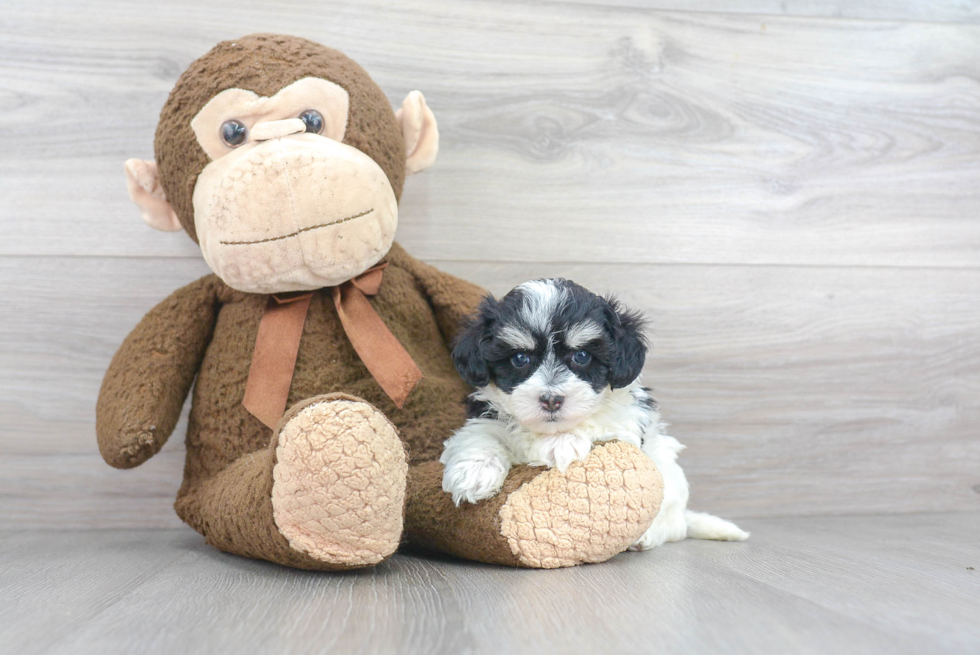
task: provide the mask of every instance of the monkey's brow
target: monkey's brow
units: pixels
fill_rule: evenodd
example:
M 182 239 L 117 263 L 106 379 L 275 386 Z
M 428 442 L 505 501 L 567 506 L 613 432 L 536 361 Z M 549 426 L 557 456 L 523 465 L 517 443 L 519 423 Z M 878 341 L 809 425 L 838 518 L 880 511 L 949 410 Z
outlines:
M 362 217 L 373 212 L 372 208 L 358 214 L 341 219 L 303 228 L 291 233 L 269 238 L 251 241 L 219 241 L 223 245 L 250 245 L 280 240 L 293 237 L 305 232 L 320 228 L 339 224 Z

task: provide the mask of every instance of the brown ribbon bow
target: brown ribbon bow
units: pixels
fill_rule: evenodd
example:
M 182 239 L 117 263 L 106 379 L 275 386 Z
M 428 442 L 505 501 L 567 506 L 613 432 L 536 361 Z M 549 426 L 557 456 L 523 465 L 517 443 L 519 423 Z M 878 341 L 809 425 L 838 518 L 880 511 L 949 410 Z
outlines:
M 420 369 L 377 314 L 366 297 L 378 294 L 387 262 L 382 262 L 353 279 L 331 289 L 335 306 L 342 325 L 354 349 L 371 374 L 398 408 L 402 408 L 407 397 L 422 376 Z M 260 323 L 242 405 L 263 423 L 273 429 L 284 414 L 304 325 L 313 292 L 298 295 L 271 296 Z

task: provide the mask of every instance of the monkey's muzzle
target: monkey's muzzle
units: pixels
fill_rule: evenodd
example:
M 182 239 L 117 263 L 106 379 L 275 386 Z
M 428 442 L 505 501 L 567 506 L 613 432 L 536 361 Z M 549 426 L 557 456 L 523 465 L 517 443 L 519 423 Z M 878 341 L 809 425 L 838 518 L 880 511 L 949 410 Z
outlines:
M 231 287 L 245 292 L 272 293 L 312 289 L 339 284 L 363 272 L 382 258 L 391 247 L 397 225 L 397 201 L 387 176 L 374 160 L 351 146 L 313 134 L 296 134 L 245 145 L 208 164 L 198 178 L 193 197 L 195 225 L 205 259 L 214 272 Z

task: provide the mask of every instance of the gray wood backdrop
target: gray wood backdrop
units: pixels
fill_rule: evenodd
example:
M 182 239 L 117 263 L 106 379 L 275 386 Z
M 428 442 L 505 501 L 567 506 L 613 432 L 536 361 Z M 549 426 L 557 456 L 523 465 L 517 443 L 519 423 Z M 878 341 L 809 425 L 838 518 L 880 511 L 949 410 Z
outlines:
M 208 271 L 188 238 L 147 229 L 125 191 L 122 163 L 128 157 L 150 158 L 157 112 L 180 71 L 217 41 L 257 31 L 294 33 L 340 48 L 364 65 L 396 104 L 410 89 L 422 89 L 440 122 L 443 146 L 435 167 L 407 182 L 398 238 L 415 255 L 500 293 L 531 277 L 565 275 L 599 291 L 613 291 L 650 314 L 654 347 L 646 371 L 684 452 L 695 506 L 733 517 L 977 509 L 980 505 L 980 26 L 980 2 L 960 0 L 712 0 L 474 1 L 201 1 L 5 0 L 0 5 L 0 518 L 7 527 L 179 526 L 170 506 L 182 472 L 182 426 L 157 458 L 132 471 L 114 471 L 101 461 L 94 443 L 94 403 L 103 372 L 117 346 L 143 313 L 173 290 Z

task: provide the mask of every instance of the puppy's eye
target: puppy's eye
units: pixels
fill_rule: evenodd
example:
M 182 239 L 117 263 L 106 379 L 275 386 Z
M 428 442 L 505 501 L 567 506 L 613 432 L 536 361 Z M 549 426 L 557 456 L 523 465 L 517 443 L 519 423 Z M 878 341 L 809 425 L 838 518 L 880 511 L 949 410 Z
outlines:
M 228 146 L 232 148 L 238 147 L 244 143 L 247 137 L 247 128 L 241 121 L 235 120 L 228 120 L 221 125 L 220 130 L 220 135 L 223 142 Z
M 585 351 L 578 351 L 573 354 L 572 359 L 573 363 L 579 366 L 586 366 L 591 362 L 592 356 L 589 352 Z
M 516 368 L 523 368 L 529 364 L 530 360 L 527 354 L 521 352 L 514 354 L 511 358 L 511 364 Z

